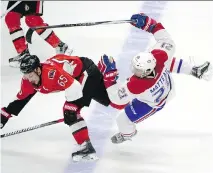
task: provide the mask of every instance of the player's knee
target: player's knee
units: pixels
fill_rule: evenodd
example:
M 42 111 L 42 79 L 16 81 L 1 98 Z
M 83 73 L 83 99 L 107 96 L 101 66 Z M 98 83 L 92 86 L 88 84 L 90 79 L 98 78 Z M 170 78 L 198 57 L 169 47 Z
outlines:
M 64 110 L 64 123 L 70 126 L 76 123 L 77 121 L 77 116 L 76 112 L 68 110 Z
M 118 116 L 116 118 L 117 124 L 118 122 L 121 123 L 119 122 L 124 123 L 128 123 L 132 122 L 129 118 L 125 111 L 123 110 L 121 110 L 118 114 Z
M 5 22 L 7 26 L 10 30 L 12 28 L 19 29 L 16 27 L 20 27 L 21 23 L 20 24 L 21 14 L 14 12 L 8 12 L 6 16 L 5 17 Z
M 45 25 L 43 19 L 39 16 L 33 15 L 29 15 L 25 17 L 25 22 L 29 28 L 30 27 L 41 26 Z

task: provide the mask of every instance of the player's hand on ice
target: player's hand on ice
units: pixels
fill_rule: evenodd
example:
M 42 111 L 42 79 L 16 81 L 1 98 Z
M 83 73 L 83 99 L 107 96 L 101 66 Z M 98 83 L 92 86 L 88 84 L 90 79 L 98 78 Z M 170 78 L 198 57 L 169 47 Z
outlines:
M 136 21 L 131 23 L 131 24 L 136 27 L 143 30 L 150 32 L 151 32 L 153 28 L 156 24 L 157 22 L 153 19 L 149 17 L 145 14 L 143 13 L 139 13 L 141 14 L 136 14 L 132 15 L 131 20 L 134 21 Z
M 2 128 L 3 128 L 8 121 L 10 117 L 11 118 L 12 117 L 10 113 L 7 112 L 5 107 L 3 108 L 1 108 L 1 125 L 0 125 L 2 130 Z
M 113 58 L 114 57 L 110 57 L 104 54 L 101 58 L 101 59 L 98 63 L 98 67 L 102 74 L 103 74 L 104 78 L 105 85 L 108 89 L 108 87 L 115 84 L 118 78 L 118 71 L 116 67 L 116 63 Z

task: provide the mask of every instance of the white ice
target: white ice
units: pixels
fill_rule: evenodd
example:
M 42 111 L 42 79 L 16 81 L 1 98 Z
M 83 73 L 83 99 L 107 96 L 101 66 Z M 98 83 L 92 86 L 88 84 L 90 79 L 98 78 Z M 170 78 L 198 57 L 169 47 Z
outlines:
M 110 138 L 117 130 L 115 122 L 116 111 L 93 102 L 90 108 L 85 108 L 82 113 L 87 123 L 92 141 L 101 159 L 95 163 L 72 163 L 70 156 L 75 147 L 75 143 L 69 128 L 62 123 L 1 139 L 1 173 L 8 173 L 109 173 L 206 173 L 213 173 L 213 113 L 212 109 L 213 87 L 213 82 L 200 81 L 190 76 L 174 75 L 176 87 L 176 96 L 163 110 L 137 126 L 139 133 L 133 140 L 120 145 L 114 145 L 110 143 Z M 159 19 L 171 35 L 177 46 L 176 57 L 187 60 L 190 55 L 194 56 L 198 62 L 212 61 L 213 19 L 213 2 L 143 2 L 139 1 L 131 2 L 126 1 L 116 2 L 76 2 L 58 2 L 46 2 L 44 8 L 44 20 L 51 25 L 56 24 L 125 19 L 129 19 L 133 13 L 144 12 L 154 16 L 161 14 Z M 57 35 L 65 42 L 74 47 L 75 55 L 91 57 L 96 63 L 104 53 L 114 56 L 118 63 L 121 79 L 128 77 L 130 59 L 135 53 L 148 48 L 154 44 L 154 38 L 149 34 L 138 30 L 127 24 L 111 25 L 54 29 Z M 63 117 L 62 112 L 62 106 L 64 102 L 64 93 L 44 95 L 37 94 L 17 117 L 10 120 L 1 133 L 5 133 L 53 120 Z M 8 66 L 8 59 L 16 54 L 3 18 L 1 20 L 1 107 L 6 105 L 14 99 L 16 94 L 19 90 L 21 75 L 19 71 Z M 30 47 L 30 51 L 38 55 L 43 61 L 54 54 L 54 50 L 35 34 L 33 38 L 33 43 Z M 7 2 L 1 2 L 1 11 L 5 11 Z M 28 27 L 24 26 L 25 32 Z

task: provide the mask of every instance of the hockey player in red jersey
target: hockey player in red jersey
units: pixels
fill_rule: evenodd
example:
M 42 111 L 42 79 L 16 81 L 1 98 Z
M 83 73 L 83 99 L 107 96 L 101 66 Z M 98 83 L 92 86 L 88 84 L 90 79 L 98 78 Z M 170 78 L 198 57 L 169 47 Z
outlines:
M 115 134 L 111 139 L 113 143 L 121 143 L 133 137 L 137 132 L 135 124 L 140 122 L 164 108 L 167 102 L 171 99 L 174 92 L 174 86 L 171 72 L 182 73 L 194 76 L 200 79 L 204 78 L 205 80 L 211 79 L 212 73 L 212 67 L 209 61 L 200 66 L 194 66 L 191 64 L 180 59 L 173 58 L 175 51 L 175 44 L 161 23 L 156 22 L 155 20 L 142 13 L 143 14 L 136 14 L 131 17 L 131 20 L 136 20 L 137 22 L 131 24 L 138 28 L 153 34 L 157 43 L 151 48 L 149 52 L 142 52 L 132 58 L 131 69 L 133 74 L 126 82 L 121 84 L 117 83 L 107 88 L 108 95 L 111 101 L 119 105 L 123 105 L 124 109 L 119 112 L 116 120 L 118 125 L 119 133 Z M 101 60 L 98 64 L 102 64 Z M 104 73 L 104 71 L 100 70 Z
M 21 88 L 17 95 L 17 99 L 7 105 L 9 106 L 1 108 L 1 128 L 3 128 L 8 121 L 13 115 L 18 116 L 21 111 L 25 106 L 37 92 L 45 94 L 56 92 L 64 91 L 66 100 L 63 107 L 64 123 L 70 126 L 74 138 L 81 148 L 79 151 L 73 153 L 72 157 L 74 161 L 87 160 L 93 160 L 97 159 L 96 152 L 90 141 L 86 124 L 80 113 L 81 109 L 85 106 L 89 106 L 92 99 L 105 106 L 111 105 L 105 86 L 106 83 L 112 84 L 116 83 L 117 75 L 114 62 L 108 64 L 108 57 L 104 55 L 103 58 L 107 64 L 108 71 L 113 70 L 114 78 L 108 77 L 103 80 L 103 76 L 96 65 L 90 59 L 85 57 L 69 56 L 61 54 L 48 59 L 44 63 L 40 63 L 38 57 L 34 55 L 26 56 L 22 59 L 20 66 L 20 71 L 24 74 L 21 83 Z
M 28 45 L 27 45 L 23 30 L 21 27 L 21 19 L 24 15 L 25 17 L 25 23 L 26 23 L 28 27 L 43 26 L 47 26 L 48 24 L 44 22 L 41 16 L 43 15 L 43 1 L 23 1 L 19 4 L 9 12 L 7 14 L 5 17 L 5 21 L 10 33 L 12 41 L 16 50 L 18 54 L 18 56 L 9 60 L 9 65 L 15 67 L 19 67 L 20 61 L 25 55 L 29 55 L 30 53 L 28 49 Z M 41 30 L 36 30 L 37 34 L 43 39 L 51 46 L 55 49 L 56 53 L 56 54 L 65 53 L 69 55 L 72 53 L 72 50 L 68 48 L 68 45 L 60 40 L 53 30 L 49 29 L 39 29 Z M 7 8 L 8 9 L 14 4 L 18 1 L 9 1 Z

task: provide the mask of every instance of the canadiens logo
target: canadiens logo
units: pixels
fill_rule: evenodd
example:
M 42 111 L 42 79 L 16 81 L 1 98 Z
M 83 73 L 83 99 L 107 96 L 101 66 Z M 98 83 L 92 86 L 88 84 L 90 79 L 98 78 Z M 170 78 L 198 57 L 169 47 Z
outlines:
M 48 77 L 49 79 L 53 79 L 55 75 L 56 70 L 55 72 L 55 70 L 50 70 L 48 73 Z

